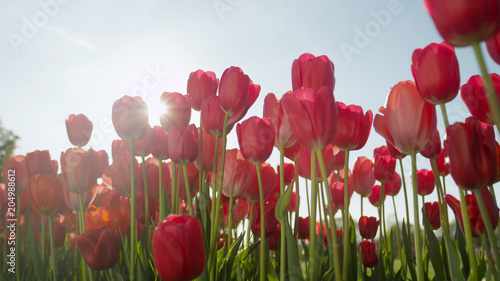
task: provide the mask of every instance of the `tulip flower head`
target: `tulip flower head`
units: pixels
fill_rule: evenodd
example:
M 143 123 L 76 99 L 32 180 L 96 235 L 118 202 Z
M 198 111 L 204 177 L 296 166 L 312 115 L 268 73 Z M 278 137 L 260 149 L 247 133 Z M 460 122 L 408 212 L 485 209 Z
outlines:
M 139 140 L 146 134 L 149 127 L 149 115 L 147 106 L 141 97 L 135 96 L 137 97 L 124 96 L 114 102 L 112 112 L 112 122 L 117 133 L 120 138 L 127 141 L 132 140 Z
M 275 133 L 275 129 L 270 119 L 268 118 L 261 118 L 254 116 L 244 121 L 240 124 L 237 124 L 236 131 L 241 152 L 244 158 L 252 164 L 259 165 L 267 160 L 270 156 L 274 147 Z
M 438 230 L 441 226 L 441 222 L 439 210 L 439 202 L 426 202 L 424 205 L 424 210 L 428 220 L 433 230 Z
M 105 225 L 98 228 L 86 230 L 83 234 L 76 237 L 76 245 L 87 266 L 94 270 L 104 270 L 113 267 L 118 261 L 120 254 L 118 231 L 115 226 L 106 229 Z
M 352 185 L 354 190 L 363 197 L 367 197 L 370 193 L 375 182 L 375 178 L 373 172 L 373 162 L 369 159 L 363 156 L 358 157 L 354 165 L 352 173 Z
M 324 55 L 316 57 L 313 55 L 308 53 L 304 53 L 292 63 L 292 85 L 294 91 L 303 88 L 310 88 L 316 91 L 325 86 L 332 94 L 335 86 L 334 66 L 327 56 Z
M 69 140 L 74 145 L 80 147 L 85 146 L 89 141 L 92 133 L 93 127 L 92 123 L 85 115 L 81 114 L 76 115 L 72 114 L 65 120 L 66 128 Z
M 363 239 L 374 239 L 376 235 L 378 228 L 380 222 L 375 218 L 377 217 L 373 217 L 361 216 L 358 223 L 359 229 L 360 234 Z
M 358 252 L 360 252 L 362 259 L 363 265 L 367 267 L 375 267 L 378 263 L 378 259 L 376 251 L 376 247 L 375 242 L 371 242 L 367 240 L 363 240 L 358 246 Z
M 366 144 L 372 125 L 373 114 L 369 109 L 364 115 L 363 110 L 360 106 L 352 105 L 346 105 L 341 102 L 337 102 L 338 117 L 337 122 L 337 131 L 333 143 L 342 150 L 359 150 Z
M 462 99 L 470 113 L 477 118 L 482 122 L 494 125 L 494 118 L 490 108 L 486 94 L 486 90 L 484 86 L 483 79 L 480 75 L 473 75 L 468 81 L 468 82 L 460 87 L 460 94 Z M 490 76 L 494 87 L 496 91 L 497 96 L 500 97 L 500 76 L 493 72 Z
M 198 69 L 190 74 L 187 83 L 187 95 L 189 96 L 190 100 L 191 107 L 196 111 L 200 111 L 202 101 L 206 99 L 211 96 L 215 96 L 217 94 L 218 84 L 218 80 L 214 72 L 210 71 L 205 71 Z

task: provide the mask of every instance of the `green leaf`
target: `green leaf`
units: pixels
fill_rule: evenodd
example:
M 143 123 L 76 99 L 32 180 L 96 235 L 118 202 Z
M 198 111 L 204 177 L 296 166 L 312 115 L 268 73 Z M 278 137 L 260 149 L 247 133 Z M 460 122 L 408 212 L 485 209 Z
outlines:
M 267 251 L 265 255 L 266 263 L 266 269 L 267 277 L 268 281 L 279 281 L 279 279 L 273 266 L 270 259 L 268 252 Z
M 239 248 L 243 240 L 244 236 L 242 233 L 232 244 L 226 256 L 223 261 L 223 263 L 219 272 L 219 280 L 230 280 L 232 274 L 233 264 Z
M 275 211 L 275 215 L 278 221 L 283 225 L 285 220 L 284 215 L 286 209 L 290 203 L 291 198 L 292 194 L 292 186 L 289 186 L 285 191 L 280 197 L 276 205 Z
M 290 281 L 304 281 L 303 272 L 302 274 L 299 258 L 297 244 L 294 237 L 290 226 L 287 220 L 285 220 L 286 236 L 287 253 L 288 267 L 289 271 L 288 272 Z
M 457 242 L 458 249 L 462 263 L 462 271 L 465 277 L 468 278 L 468 275 L 470 271 L 470 262 L 469 257 L 467 253 L 467 248 L 464 234 L 461 230 L 457 224 L 455 232 L 455 239 Z
M 406 232 L 406 229 L 404 219 L 403 221 L 402 228 L 404 248 L 405 248 L 406 260 L 410 273 L 411 277 L 411 280 L 417 280 L 417 278 L 415 268 L 415 259 L 413 255 L 412 254 L 412 249 L 408 235 Z M 403 263 L 402 266 L 406 266 Z
M 434 269 L 435 277 L 436 280 L 446 280 L 446 275 L 444 269 L 445 268 L 443 259 L 442 258 L 440 249 L 441 249 L 439 242 L 429 222 L 426 214 L 424 212 L 423 216 L 424 224 L 424 229 L 426 233 L 428 247 L 427 248 L 429 252 L 429 257 Z
M 44 280 L 46 279 L 46 275 L 45 268 L 41 260 L 41 259 L 40 255 L 38 251 L 38 247 L 36 246 L 34 232 L 32 229 L 32 225 L 28 223 L 29 227 L 28 233 L 29 232 L 30 233 L 29 237 L 29 241 L 30 245 L 29 246 L 31 258 L 35 271 L 35 275 L 36 275 L 38 280 Z
M 443 231 L 443 235 L 445 242 L 448 259 L 448 263 L 450 274 L 451 279 L 455 281 L 465 281 L 465 279 L 461 272 L 460 263 L 455 247 L 455 246 L 449 234 L 445 231 Z
M 351 280 L 355 280 L 357 277 L 357 265 L 358 261 L 357 256 L 357 245 L 356 230 L 354 222 L 352 218 L 352 216 L 350 216 L 350 227 L 349 236 L 350 256 L 351 260 L 350 261 L 349 274 L 348 279 Z

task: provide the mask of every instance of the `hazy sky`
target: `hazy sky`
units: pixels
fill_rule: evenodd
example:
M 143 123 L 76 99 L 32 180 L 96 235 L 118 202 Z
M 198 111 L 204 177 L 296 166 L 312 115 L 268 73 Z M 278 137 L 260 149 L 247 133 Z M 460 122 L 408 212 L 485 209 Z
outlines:
M 291 63 L 304 52 L 328 56 L 335 65 L 336 86 L 334 93 L 336 100 L 349 104 L 356 104 L 375 113 L 384 104 L 391 87 L 400 81 L 412 79 L 410 67 L 413 49 L 426 47 L 429 43 L 442 41 L 425 9 L 422 1 L 403 0 L 315 1 L 212 0 L 156 1 L 104 1 L 58 0 L 20 1 L 0 1 L 0 50 L 0 95 L 3 101 L 0 116 L 3 125 L 21 137 L 15 154 L 25 154 L 37 149 L 51 151 L 53 159 L 59 160 L 60 153 L 71 146 L 66 134 L 65 119 L 71 114 L 84 113 L 94 122 L 94 134 L 90 144 L 93 148 L 110 150 L 112 140 L 118 138 L 111 124 L 111 110 L 113 102 L 124 95 L 140 95 L 149 105 L 151 125 L 159 124 L 159 96 L 165 91 L 185 93 L 189 73 L 198 69 L 214 71 L 218 77 L 230 66 L 239 66 L 256 83 L 262 86 L 259 98 L 246 116 L 261 115 L 264 96 L 271 91 L 279 97 L 291 88 Z M 460 67 L 462 84 L 479 71 L 471 47 L 456 49 Z M 373 129 L 365 148 L 351 153 L 351 167 L 358 156 L 372 157 L 374 148 L 386 143 Z M 469 114 L 458 96 L 447 108 L 451 123 L 464 120 Z M 351 209 L 353 216 L 359 217 L 359 196 L 355 193 Z M 498 72 L 499 68 L 487 55 L 490 72 Z M 451 176 L 447 181 L 449 193 L 457 194 Z M 237 147 L 236 134 L 232 131 L 228 147 Z M 419 167 L 429 167 L 427 160 L 422 158 L 418 162 Z M 408 184 L 410 167 L 407 159 L 405 170 Z M 273 153 L 270 162 L 277 165 L 277 153 Z M 199 115 L 193 114 L 191 121 L 198 124 Z M 439 114 L 441 136 L 445 130 Z M 366 211 L 375 211 L 365 200 Z M 402 192 L 396 198 L 400 203 L 403 198 Z M 400 220 L 404 212 L 401 208 L 398 212 Z M 393 213 L 391 206 L 386 211 L 388 215 Z M 429 200 L 436 200 L 436 196 L 429 196 Z

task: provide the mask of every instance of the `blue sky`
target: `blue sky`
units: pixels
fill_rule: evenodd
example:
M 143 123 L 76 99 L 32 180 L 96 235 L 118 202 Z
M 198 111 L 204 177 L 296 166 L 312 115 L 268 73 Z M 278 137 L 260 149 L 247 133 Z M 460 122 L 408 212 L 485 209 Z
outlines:
M 90 144 L 93 148 L 110 150 L 112 140 L 118 138 L 111 124 L 111 108 L 114 101 L 124 95 L 140 95 L 149 104 L 151 125 L 159 124 L 159 97 L 165 90 L 185 93 L 188 74 L 197 69 L 214 71 L 219 78 L 226 67 L 239 66 L 256 83 L 262 86 L 259 98 L 246 116 L 262 116 L 262 106 L 265 95 L 270 92 L 280 96 L 291 88 L 291 63 L 304 52 L 328 56 L 335 65 L 336 88 L 334 92 L 336 100 L 349 104 L 357 104 L 376 113 L 379 107 L 383 105 L 391 87 L 400 81 L 412 79 L 410 67 L 412 50 L 442 40 L 424 6 L 422 1 L 402 0 L 316 1 L 252 0 L 118 1 L 43 0 L 39 1 L 0 1 L 0 14 L 2 21 L 0 28 L 0 95 L 4 101 L 0 115 L 3 125 L 21 137 L 15 154 L 25 154 L 37 149 L 51 151 L 53 159 L 59 159 L 60 153 L 71 146 L 66 134 L 64 120 L 71 114 L 84 113 L 94 122 L 94 134 Z M 462 84 L 479 71 L 471 47 L 456 48 L 460 67 Z M 383 140 L 373 129 L 366 147 L 351 154 L 351 168 L 357 156 L 372 156 L 374 148 L 385 144 Z M 464 120 L 469 114 L 458 96 L 447 108 L 451 123 Z M 359 197 L 355 193 L 351 209 L 354 216 L 359 216 Z M 491 72 L 499 72 L 499 67 L 489 57 L 487 63 Z M 228 147 L 237 147 L 236 135 L 232 131 Z M 419 167 L 429 167 L 426 159 L 419 159 Z M 273 153 L 270 163 L 277 164 L 277 153 Z M 199 115 L 193 113 L 192 122 L 198 123 Z M 443 136 L 443 123 L 439 117 L 439 128 Z M 409 161 L 406 161 L 406 175 L 409 175 Z M 450 177 L 446 183 L 451 187 L 454 183 Z M 458 194 L 452 187 L 447 189 L 453 194 Z M 366 211 L 373 210 L 366 201 Z M 387 215 L 393 213 L 392 208 L 387 208 Z M 396 199 L 403 200 L 402 192 Z

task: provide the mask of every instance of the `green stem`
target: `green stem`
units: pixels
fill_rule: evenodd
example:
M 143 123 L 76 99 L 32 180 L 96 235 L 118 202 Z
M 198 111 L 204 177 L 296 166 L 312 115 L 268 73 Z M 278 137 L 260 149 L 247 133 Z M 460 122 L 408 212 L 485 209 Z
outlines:
M 150 237 L 150 230 L 149 203 L 149 193 L 147 181 L 146 165 L 146 161 L 144 156 L 141 156 L 142 164 L 143 179 L 144 185 L 145 215 L 145 222 L 144 229 L 146 233 L 146 237 Z M 151 239 L 147 239 L 147 243 L 146 245 L 148 250 L 150 245 L 148 245 L 152 242 Z
M 361 202 L 360 201 L 361 209 L 361 216 L 363 216 L 363 197 L 361 194 L 360 198 L 361 196 L 360 200 Z
M 441 103 L 440 106 L 443 118 L 445 124 L 445 128 L 447 128 L 449 126 L 449 122 L 447 114 L 446 108 L 444 103 Z
M 163 180 L 162 169 L 163 163 L 161 159 L 159 159 L 159 222 L 162 222 L 165 216 L 165 209 L 164 211 L 165 205 L 165 190 L 163 186 Z
M 480 235 L 483 251 L 487 253 L 486 254 L 488 258 L 489 261 L 493 261 L 493 257 L 490 250 L 489 251 L 488 242 L 485 234 L 482 234 Z M 488 262 L 488 266 L 491 273 L 494 277 L 492 280 L 498 280 L 498 274 L 497 270 L 496 270 L 493 262 Z M 491 280 L 488 279 L 486 276 L 486 280 Z
M 381 230 L 380 233 L 380 237 L 381 243 L 383 243 L 387 253 L 387 237 L 385 227 L 385 216 L 383 208 L 385 199 L 384 197 L 385 193 L 385 182 L 381 182 L 380 188 L 379 203 L 379 208 L 380 226 Z
M 337 229 L 335 219 L 334 217 L 333 202 L 331 191 L 328 184 L 328 176 L 326 170 L 324 158 L 321 150 L 317 150 L 316 153 L 321 171 L 322 177 L 326 188 L 328 200 L 328 208 L 330 223 L 331 231 L 332 245 L 333 253 L 335 281 L 340 281 L 342 278 L 340 268 L 341 268 L 340 264 L 339 245 L 337 235 Z M 311 175 L 315 175 L 316 175 L 315 170 L 313 174 L 312 169 L 311 170 Z M 310 229 L 310 234 L 315 233 L 315 228 L 313 232 Z M 314 153 L 311 153 L 311 158 L 315 158 L 313 157 Z M 316 164 L 315 159 L 312 163 Z M 315 176 L 311 177 L 315 179 Z M 315 225 L 315 219 L 314 222 Z
M 395 214 L 394 212 L 396 222 L 396 226 L 397 244 L 398 254 L 402 253 L 401 245 L 400 240 L 400 236 L 399 225 L 398 221 L 397 214 L 396 206 L 394 196 L 392 196 L 392 198 L 394 210 Z
M 448 194 L 446 188 L 446 182 L 445 178 L 446 180 L 445 176 L 442 176 L 443 192 L 444 190 L 443 194 L 445 195 Z
M 481 71 L 483 79 L 484 86 L 486 91 L 486 94 L 490 108 L 491 113 L 492 113 L 494 118 L 495 124 L 497 127 L 497 129 L 500 133 L 500 106 L 497 95 L 490 76 L 489 75 L 479 43 L 480 42 L 473 42 L 472 45 L 474 49 Z
M 307 205 L 308 217 L 310 217 L 311 213 L 310 201 L 309 190 L 308 183 L 307 179 L 305 179 L 305 183 L 306 199 Z
M 131 224 L 130 259 L 130 280 L 133 281 L 136 279 L 135 273 L 135 269 L 136 243 L 137 238 L 136 237 L 136 216 L 135 209 L 136 205 L 135 182 L 134 152 L 133 145 L 133 140 L 129 140 L 130 164 L 130 173 L 131 179 L 130 177 L 131 193 L 131 204 L 130 208 L 131 210 Z
M 247 233 L 247 239 L 246 244 L 248 248 L 250 246 L 251 228 L 251 227 L 253 219 L 253 206 L 254 202 L 251 202 L 250 207 L 250 211 L 248 224 Z
M 449 222 L 447 212 L 447 208 L 444 207 L 443 198 L 444 197 L 441 182 L 439 176 L 439 172 L 437 167 L 436 158 L 432 158 L 431 160 L 430 158 L 431 165 L 433 172 L 436 185 L 437 192 L 439 205 L 439 209 L 441 220 L 442 226 L 444 226 L 444 230 L 450 233 Z
M 416 160 L 416 154 L 412 152 L 411 156 L 412 170 L 412 183 L 413 193 L 414 215 L 414 235 L 415 245 L 417 272 L 417 281 L 424 281 L 423 262 L 422 256 L 421 241 L 421 231 L 419 222 L 420 222 L 419 218 L 418 189 L 417 173 Z
M 171 202 L 171 214 L 176 214 L 178 213 L 178 209 L 176 205 L 176 199 L 178 196 L 176 186 L 176 181 L 177 169 L 176 164 L 173 162 L 171 162 L 171 187 L 172 191 Z
M 469 215 L 466 200 L 466 194 L 464 190 L 460 189 L 459 188 L 461 209 L 463 221 L 467 247 L 469 259 L 471 266 L 471 270 L 470 275 L 472 280 L 476 280 L 477 278 L 478 269 L 477 258 L 475 254 L 474 246 L 472 238 L 472 234 Z
M 489 190 L 491 193 L 494 199 L 495 203 L 496 204 L 498 205 L 495 193 L 493 186 L 494 185 L 489 185 Z
M 325 185 L 322 181 L 319 191 L 320 189 L 320 198 L 317 200 L 321 200 L 318 202 L 321 202 L 324 212 L 325 216 L 325 221 L 326 227 L 325 231 L 327 232 L 327 240 L 328 244 L 324 246 L 328 247 L 328 245 L 332 245 L 332 241 L 333 241 L 331 229 L 327 217 L 328 209 L 327 211 L 328 206 L 326 203 L 325 199 L 324 188 L 326 186 L 328 187 L 329 185 Z M 334 267 L 334 262 L 333 264 L 334 259 L 333 255 L 333 251 L 328 251 L 329 257 L 329 264 L 330 268 Z M 320 215 L 320 221 L 322 221 L 321 218 L 321 212 Z M 330 232 L 327 231 L 330 230 Z
M 346 243 L 344 243 L 343 259 L 343 273 L 342 277 L 346 280 L 348 278 L 349 258 L 349 250 L 350 248 L 348 244 L 349 242 L 350 219 L 349 208 L 349 188 L 348 183 L 349 175 L 348 177 L 349 165 L 349 157 L 350 151 L 346 149 L 345 153 L 344 174 L 344 212 L 345 216 L 344 217 L 344 238 L 345 236 L 344 242 L 349 241 Z
M 317 279 L 315 275 L 317 266 L 316 263 L 317 259 L 316 254 L 316 225 L 317 193 L 318 185 L 317 187 L 316 172 L 316 154 L 311 152 L 311 211 L 309 224 L 310 236 L 310 250 L 309 257 L 310 255 L 309 276 L 309 280 L 316 281 Z
M 203 194 L 204 190 L 204 180 L 202 171 L 203 159 L 203 127 L 201 115 L 200 113 L 199 137 L 197 138 L 199 138 L 198 159 L 198 163 L 200 164 L 199 175 L 199 182 L 198 180 L 200 187 L 200 195 Z
M 481 190 L 474 190 L 474 192 L 476 196 L 483 220 L 486 227 L 487 233 L 491 247 L 493 248 L 493 252 L 495 264 L 497 270 L 500 269 L 500 255 L 497 242 L 495 238 L 494 230 L 493 229 L 489 215 L 488 211 L 487 210 Z
M 408 235 L 410 235 L 410 222 L 409 205 L 407 189 L 406 185 L 405 176 L 404 172 L 402 159 L 399 159 L 400 168 L 404 194 L 405 202 L 406 215 L 406 219 L 407 223 L 406 224 L 407 228 L 406 232 L 407 230 Z
M 300 197 L 299 196 L 300 192 L 298 176 L 298 170 L 297 163 L 295 163 L 294 168 L 294 183 L 296 188 L 295 193 L 296 191 L 296 209 L 295 213 L 294 230 L 294 236 L 297 242 L 298 242 L 298 227 L 300 203 L 299 201 Z
M 189 180 L 187 168 L 187 164 L 184 164 L 183 166 L 183 170 L 185 185 L 186 194 L 187 198 L 188 210 L 188 214 L 192 217 L 194 213 L 193 209 L 190 184 Z
M 260 281 L 266 281 L 265 266 L 265 243 L 266 239 L 265 234 L 265 204 L 264 199 L 265 201 L 263 190 L 262 179 L 260 165 L 255 164 L 257 176 L 259 187 L 260 221 L 261 229 L 260 234 L 261 238 L 259 263 L 260 267 Z
M 285 269 L 286 262 L 285 264 L 286 256 L 286 235 L 285 237 L 286 230 L 284 226 L 280 227 L 281 232 L 280 241 L 281 241 L 280 245 L 280 280 L 285 280 Z M 284 148 L 279 148 L 280 154 L 280 195 L 283 195 L 285 190 L 284 159 Z M 287 212 L 285 208 L 285 212 L 284 216 L 286 219 Z M 296 198 L 298 198 L 298 194 L 296 194 Z M 297 209 L 296 212 L 298 213 Z M 298 207 L 298 205 L 295 206 Z
M 232 195 L 230 196 L 229 197 L 228 218 L 228 235 L 227 248 L 229 249 L 232 243 L 232 237 L 233 219 L 233 212 L 234 200 Z
M 54 241 L 53 236 L 53 226 L 52 217 L 49 217 L 49 237 L 50 245 L 51 257 L 48 259 L 52 261 L 51 262 L 53 266 L 53 272 L 52 270 L 53 276 L 53 280 L 56 281 L 57 279 L 57 264 L 55 261 Z
M 85 230 L 85 213 L 83 205 L 83 198 L 81 192 L 78 196 L 79 202 L 79 206 L 80 210 L 78 214 L 79 216 L 79 226 L 80 234 L 83 234 Z M 86 276 L 87 272 L 86 265 L 83 259 L 80 254 L 80 266 L 82 274 L 82 278 L 84 281 L 87 280 Z

